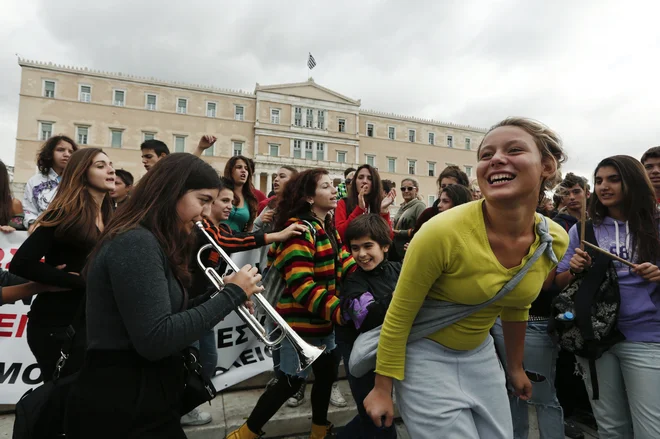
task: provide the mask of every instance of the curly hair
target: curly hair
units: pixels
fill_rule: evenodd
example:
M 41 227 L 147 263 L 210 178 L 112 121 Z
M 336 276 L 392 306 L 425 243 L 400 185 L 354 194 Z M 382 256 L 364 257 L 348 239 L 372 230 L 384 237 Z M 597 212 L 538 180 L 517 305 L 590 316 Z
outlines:
M 321 168 L 313 168 L 300 173 L 294 176 L 287 182 L 286 189 L 287 196 L 280 199 L 276 207 L 277 213 L 274 223 L 275 223 L 274 230 L 283 230 L 287 221 L 291 218 L 298 217 L 312 216 L 311 206 L 306 199 L 315 196 L 318 182 L 322 176 L 329 175 L 328 170 Z M 329 236 L 333 234 L 329 231 L 334 231 L 334 219 L 331 215 L 327 215 L 325 219 L 325 228 Z
M 62 141 L 69 143 L 72 147 L 74 152 L 78 150 L 78 145 L 69 137 L 65 135 L 57 135 L 51 137 L 45 141 L 37 155 L 37 164 L 39 172 L 44 175 L 48 175 L 53 165 L 54 155 L 54 151 L 58 144 Z

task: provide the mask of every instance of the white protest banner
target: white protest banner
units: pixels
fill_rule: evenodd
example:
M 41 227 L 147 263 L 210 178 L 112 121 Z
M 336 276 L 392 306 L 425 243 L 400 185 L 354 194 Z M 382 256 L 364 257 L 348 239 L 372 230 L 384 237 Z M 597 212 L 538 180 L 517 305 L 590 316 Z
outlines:
M 22 303 L 4 305 L 0 307 L 0 404 L 15 404 L 25 392 L 41 383 L 40 371 L 26 341 L 27 313 L 31 307 Z M 252 333 L 236 313 L 232 312 L 214 328 L 218 355 L 217 374 L 213 379 L 214 384 L 219 391 L 273 368 L 270 352 Z M 26 232 L 15 232 L 8 234 L 0 233 L 0 267 L 7 270 L 12 256 L 27 237 Z M 245 265 L 244 261 L 256 253 L 246 252 L 236 255 L 240 266 Z

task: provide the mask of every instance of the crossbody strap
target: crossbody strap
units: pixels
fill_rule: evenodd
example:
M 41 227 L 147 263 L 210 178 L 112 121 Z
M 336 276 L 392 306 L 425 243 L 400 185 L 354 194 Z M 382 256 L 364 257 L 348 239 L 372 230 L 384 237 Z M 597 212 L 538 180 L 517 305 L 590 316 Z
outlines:
M 547 218 L 541 215 L 541 220 L 536 227 L 536 231 L 540 238 L 540 243 L 531 258 L 525 264 L 499 291 L 495 296 L 478 306 L 479 310 L 499 300 L 515 288 L 522 279 L 541 256 L 545 253 L 553 263 L 557 265 L 558 261 L 552 246 L 553 239 L 549 232 Z
M 84 319 L 86 303 L 86 296 L 83 295 L 83 297 L 74 317 L 70 324 L 65 330 L 66 338 L 61 347 L 60 357 L 57 361 L 53 375 L 53 381 L 57 381 L 60 377 L 61 371 L 65 365 L 71 353 L 72 348 L 76 335 L 76 328 L 80 328 L 82 326 Z

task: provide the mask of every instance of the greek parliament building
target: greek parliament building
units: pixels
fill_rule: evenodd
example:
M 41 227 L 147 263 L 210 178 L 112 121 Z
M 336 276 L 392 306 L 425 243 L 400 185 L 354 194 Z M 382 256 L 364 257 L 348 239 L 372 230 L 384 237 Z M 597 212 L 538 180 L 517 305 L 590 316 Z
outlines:
M 361 102 L 321 86 L 310 79 L 305 82 L 266 86 L 257 84 L 253 93 L 92 70 L 19 59 L 22 70 L 14 178 L 15 196 L 21 196 L 25 182 L 36 172 L 36 154 L 45 139 L 55 134 L 65 134 L 74 138 L 78 144 L 104 148 L 117 168 L 127 169 L 137 178 L 144 174 L 139 146 L 144 140 L 154 138 L 164 141 L 172 152 L 192 152 L 203 134 L 213 134 L 219 139 L 203 158 L 221 172 L 230 156 L 240 154 L 253 158 L 256 164 L 254 185 L 265 193 L 270 191 L 273 174 L 284 164 L 303 170 L 316 167 L 327 168 L 336 184 L 342 181 L 344 169 L 366 163 L 378 168 L 381 178 L 395 181 L 397 188 L 405 177 L 412 176 L 420 183 L 420 193 L 428 205 L 437 198 L 436 176 L 449 164 L 457 165 L 471 177 L 475 177 L 476 149 L 484 134 L 483 129 L 361 109 Z

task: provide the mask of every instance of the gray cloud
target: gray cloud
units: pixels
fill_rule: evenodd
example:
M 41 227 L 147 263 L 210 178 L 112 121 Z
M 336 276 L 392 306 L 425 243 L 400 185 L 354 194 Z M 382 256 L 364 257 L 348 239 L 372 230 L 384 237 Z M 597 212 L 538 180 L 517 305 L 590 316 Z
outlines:
M 0 20 L 0 38 L 9 50 L 0 54 L 0 74 L 8 80 L 0 84 L 0 157 L 13 163 L 20 72 L 13 51 L 27 58 L 236 89 L 252 90 L 255 83 L 268 84 L 306 80 L 306 53 L 311 50 L 319 64 L 312 72 L 316 82 L 361 101 L 366 108 L 485 127 L 510 114 L 535 117 L 559 131 L 565 141 L 570 158 L 567 168 L 589 174 L 600 158 L 621 152 L 639 157 L 646 148 L 660 143 L 658 122 L 660 87 L 656 78 L 660 37 L 654 21 L 660 7 L 654 2 L 585 1 L 576 3 L 566 0 L 549 3 L 503 0 L 490 2 L 430 1 L 346 1 L 322 2 L 211 1 L 163 2 L 116 0 L 97 2 L 26 0 L 19 5 L 12 5 Z

